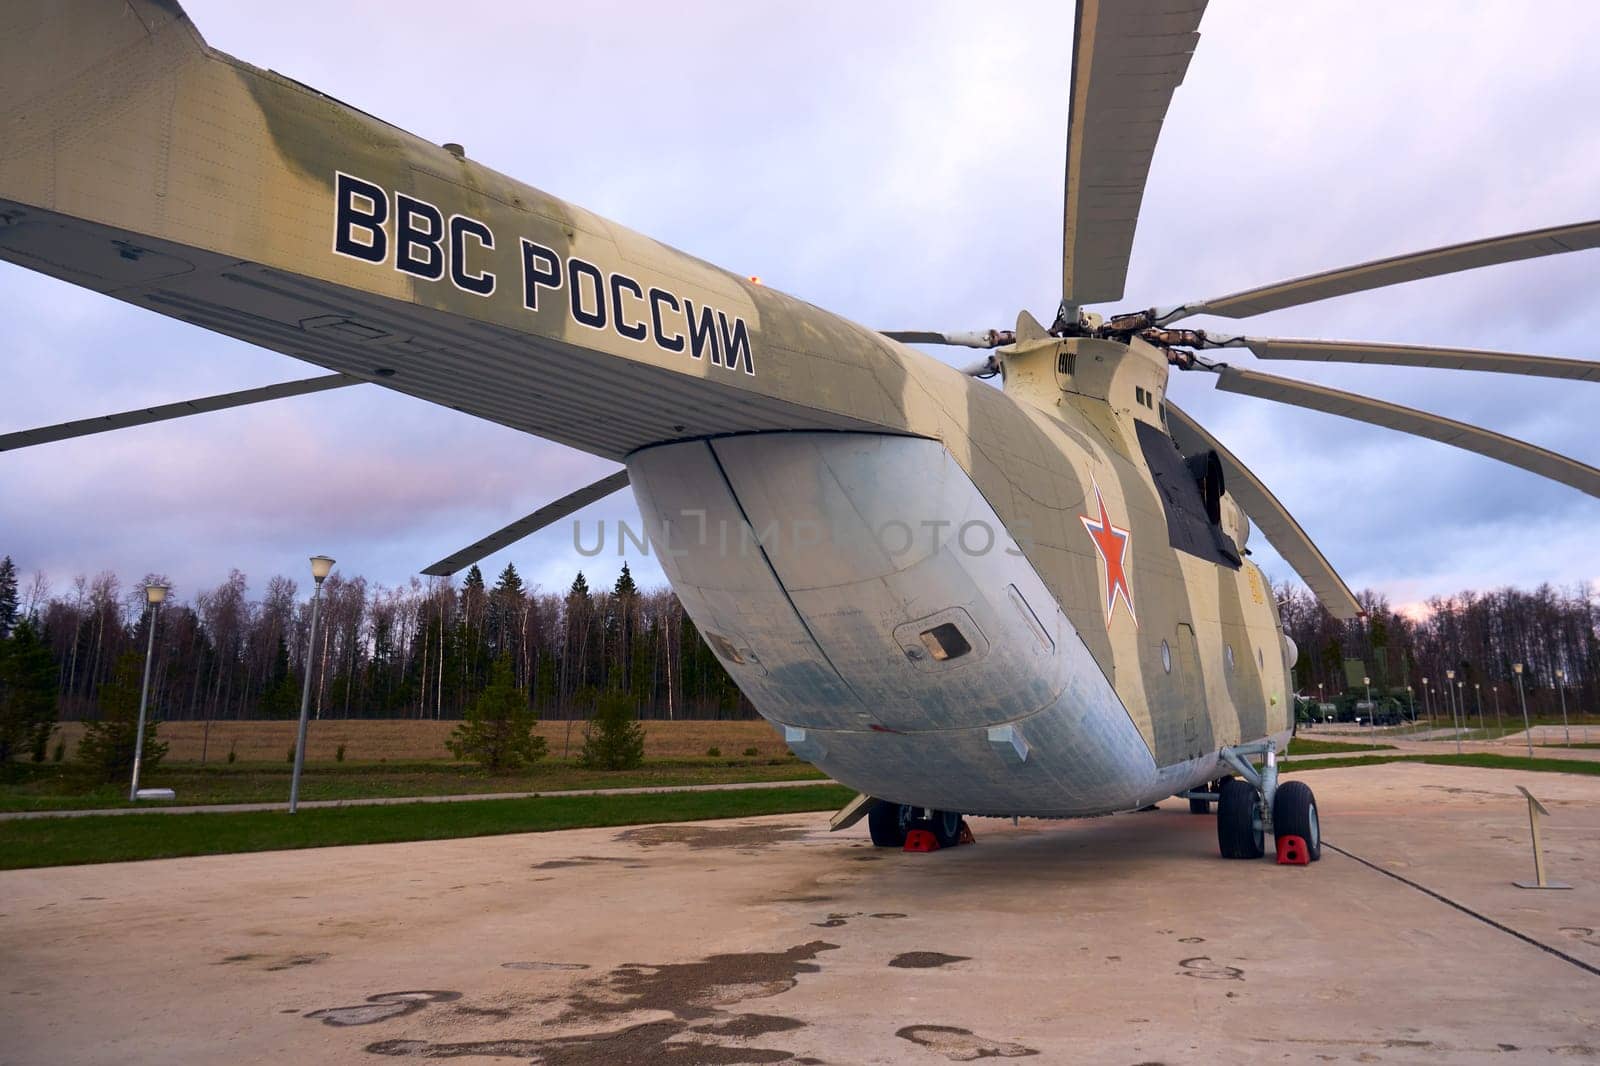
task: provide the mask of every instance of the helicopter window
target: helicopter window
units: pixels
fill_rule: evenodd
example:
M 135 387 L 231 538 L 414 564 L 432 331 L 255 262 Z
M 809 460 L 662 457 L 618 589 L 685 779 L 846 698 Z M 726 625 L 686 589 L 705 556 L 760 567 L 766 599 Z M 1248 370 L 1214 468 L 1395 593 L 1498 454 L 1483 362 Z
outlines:
M 1163 640 L 1161 644 L 1161 654 L 1162 662 L 1165 672 L 1170 674 L 1172 670 L 1172 662 L 1170 646 L 1166 640 Z
M 919 634 L 921 642 L 935 660 L 944 661 L 961 657 L 971 651 L 971 646 L 958 627 L 952 623 L 943 623 Z
M 1228 671 L 1233 672 L 1235 665 L 1235 655 L 1231 644 L 1225 647 L 1225 660 Z

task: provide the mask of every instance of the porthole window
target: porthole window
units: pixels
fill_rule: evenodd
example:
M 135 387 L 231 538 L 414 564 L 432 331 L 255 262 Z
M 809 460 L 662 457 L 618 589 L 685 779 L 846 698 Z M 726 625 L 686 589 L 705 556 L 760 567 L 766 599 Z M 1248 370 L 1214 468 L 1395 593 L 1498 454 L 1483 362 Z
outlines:
M 1264 652 L 1258 648 L 1258 666 L 1264 670 Z
M 1225 660 L 1226 666 L 1229 672 L 1233 671 L 1235 667 L 1235 655 L 1231 644 L 1225 647 Z
M 919 634 L 921 642 L 935 660 L 944 661 L 961 657 L 973 649 L 958 627 L 951 623 L 943 623 Z
M 1172 662 L 1170 646 L 1167 641 L 1163 640 L 1161 644 L 1161 656 L 1162 662 L 1165 672 L 1170 674 L 1172 669 Z

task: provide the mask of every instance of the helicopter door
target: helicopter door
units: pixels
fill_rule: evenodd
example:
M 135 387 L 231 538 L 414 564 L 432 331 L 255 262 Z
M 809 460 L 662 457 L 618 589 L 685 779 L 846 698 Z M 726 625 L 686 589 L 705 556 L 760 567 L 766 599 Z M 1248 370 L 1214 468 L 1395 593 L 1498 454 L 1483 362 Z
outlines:
M 1176 637 L 1182 729 L 1182 758 L 1192 758 L 1203 751 L 1201 721 L 1210 719 L 1206 705 L 1204 680 L 1201 669 L 1196 636 L 1193 627 L 1187 623 L 1178 623 Z

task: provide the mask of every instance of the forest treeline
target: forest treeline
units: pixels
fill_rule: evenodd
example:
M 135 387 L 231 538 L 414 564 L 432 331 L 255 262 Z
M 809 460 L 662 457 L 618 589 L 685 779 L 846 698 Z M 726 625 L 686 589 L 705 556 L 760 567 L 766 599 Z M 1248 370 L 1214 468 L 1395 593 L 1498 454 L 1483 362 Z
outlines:
M 612 589 L 591 590 L 581 571 L 562 594 L 527 588 L 512 564 L 490 586 L 475 566 L 460 583 L 438 578 L 389 588 L 335 572 L 325 581 L 315 647 L 310 650 L 312 714 L 324 718 L 459 718 L 489 682 L 495 659 L 508 656 L 516 686 L 546 719 L 585 718 L 600 692 L 619 690 L 631 696 L 642 718 L 741 718 L 755 715 L 669 589 L 639 589 L 625 567 Z M 1379 693 L 1413 686 L 1420 703 L 1424 676 L 1437 695 L 1448 668 L 1456 670 L 1469 704 L 1479 683 L 1486 707 L 1496 685 L 1514 701 L 1512 662 L 1522 662 L 1531 712 L 1557 713 L 1556 671 L 1565 672 L 1569 707 L 1591 709 L 1600 701 L 1600 601 L 1594 587 L 1507 589 L 1435 598 L 1413 618 L 1370 590 L 1359 595 L 1368 619 L 1347 623 L 1334 620 L 1303 587 L 1277 586 L 1286 628 L 1300 649 L 1294 684 L 1303 695 L 1329 697 L 1359 690 L 1365 674 Z M 246 575 L 234 570 L 220 585 L 185 596 L 176 591 L 160 609 L 151 680 L 152 702 L 161 719 L 213 720 L 295 716 L 306 671 L 310 587 L 275 575 L 253 599 Z M 53 591 L 41 575 L 19 588 L 18 571 L 9 558 L 0 563 L 0 633 L 13 645 L 25 619 L 35 678 L 54 676 L 57 712 L 61 720 L 96 718 L 101 690 L 111 682 L 123 655 L 143 656 L 149 618 L 141 581 L 125 582 L 109 571 Z
M 514 565 L 507 565 L 492 586 L 474 566 L 459 584 L 440 578 L 389 588 L 335 572 L 324 581 L 315 644 L 310 650 L 312 716 L 323 718 L 459 718 L 490 682 L 494 661 L 508 657 L 515 683 L 544 718 L 587 718 L 599 693 L 618 689 L 631 695 L 642 718 L 739 718 L 756 716 L 670 590 L 639 590 L 626 566 L 611 589 L 592 590 L 580 571 L 563 595 L 526 588 Z M 218 720 L 297 716 L 307 665 L 311 583 L 274 575 L 254 599 L 246 576 L 235 569 L 221 584 L 183 598 L 176 590 L 158 610 L 150 701 L 164 720 Z M 52 591 L 40 576 L 21 592 L 9 557 L 0 567 L 0 624 L 10 631 L 17 619 L 31 618 L 54 663 L 60 720 L 96 718 L 100 692 L 114 677 L 119 659 L 131 652 L 142 660 L 149 631 L 144 586 L 160 574 L 127 583 L 111 572 L 76 578 L 68 589 Z
M 1429 599 L 1415 617 L 1396 611 L 1385 597 L 1366 589 L 1356 595 L 1368 618 L 1343 623 L 1330 616 L 1304 587 L 1288 584 L 1275 587 L 1285 627 L 1300 649 L 1294 676 L 1297 691 L 1309 697 L 1364 693 L 1363 676 L 1371 677 L 1373 694 L 1402 695 L 1409 685 L 1421 710 L 1425 687 L 1438 712 L 1448 714 L 1447 704 L 1437 704 L 1452 669 L 1465 711 L 1476 715 L 1479 696 L 1487 715 L 1497 698 L 1506 714 L 1518 712 L 1514 663 L 1524 665 L 1523 682 L 1530 715 L 1559 715 L 1563 684 L 1569 712 L 1595 712 L 1600 694 L 1600 586 L 1581 585 L 1565 590 L 1546 584 L 1532 590 L 1508 588 Z

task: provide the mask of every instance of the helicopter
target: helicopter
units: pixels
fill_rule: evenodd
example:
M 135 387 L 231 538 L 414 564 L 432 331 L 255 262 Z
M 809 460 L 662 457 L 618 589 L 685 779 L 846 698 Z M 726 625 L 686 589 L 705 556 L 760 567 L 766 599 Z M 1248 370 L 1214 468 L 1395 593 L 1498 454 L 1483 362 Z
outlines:
M 832 822 L 839 830 L 865 818 L 874 844 L 902 847 L 915 831 L 954 846 L 969 815 L 1073 819 L 1138 809 L 1175 795 L 1216 816 L 1220 852 L 1231 859 L 1263 856 L 1267 835 L 1301 838 L 1312 861 L 1320 855 L 1321 821 L 1309 786 L 1278 781 L 1277 758 L 1293 730 L 1293 648 L 1248 542 L 1259 532 L 1338 619 L 1362 610 L 1331 564 L 1265 484 L 1167 393 L 1173 372 L 1208 376 L 1220 391 L 1336 414 L 1465 448 L 1600 496 L 1600 471 L 1525 442 L 1407 407 L 1226 364 L 1216 352 L 1243 348 L 1259 358 L 1378 363 L 1595 380 L 1589 361 L 1408 345 L 1248 336 L 1180 325 L 1195 315 L 1238 319 L 1446 273 L 1600 246 L 1600 221 L 1484 239 L 1327 271 L 1222 296 L 1099 314 L 1085 307 L 1122 302 L 1143 190 L 1164 117 L 1197 45 L 1202 0 L 1079 0 L 1072 49 L 1060 300 L 1048 325 L 1024 311 L 1010 327 L 965 331 L 873 329 L 686 254 L 475 162 L 459 144 L 433 144 L 295 80 L 214 50 L 173 0 L 31 1 L 11 6 L 0 42 L 0 259 L 325 368 L 324 376 L 1 435 L 1 450 L 359 384 L 376 385 L 621 463 L 624 467 L 421 569 L 443 577 L 611 493 L 630 488 L 672 588 L 730 676 L 796 754 L 860 793 Z M 913 345 L 961 345 L 985 353 L 964 369 L 948 366 Z

